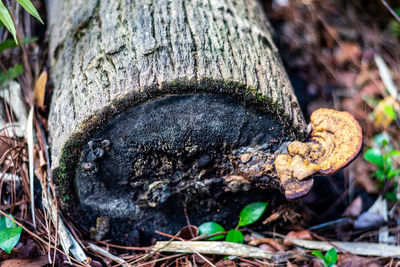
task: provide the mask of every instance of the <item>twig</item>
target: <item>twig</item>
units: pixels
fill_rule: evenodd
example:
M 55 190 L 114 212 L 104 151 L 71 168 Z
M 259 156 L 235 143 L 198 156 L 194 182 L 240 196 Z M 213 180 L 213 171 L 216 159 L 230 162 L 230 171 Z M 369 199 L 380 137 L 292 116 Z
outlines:
M 397 14 L 390 6 L 385 0 L 381 0 L 381 1 L 392 15 L 396 18 L 396 20 L 400 22 L 400 18 Z
M 196 237 L 194 233 L 193 232 L 190 222 L 189 217 L 187 211 L 187 206 L 185 202 L 184 204 L 184 213 L 186 220 L 189 231 L 192 238 L 195 238 Z
M 26 131 L 26 136 L 28 149 L 29 167 L 29 178 L 30 194 L 32 219 L 34 227 L 35 229 L 36 227 L 35 211 L 34 198 L 34 155 L 33 148 L 34 144 L 33 135 L 33 123 L 34 107 L 32 106 L 29 113 L 27 122 Z
M 389 69 L 384 61 L 380 55 L 375 54 L 374 59 L 379 71 L 380 76 L 386 88 L 389 93 L 394 99 L 398 99 L 398 90 L 394 83 Z
M 352 254 L 364 256 L 391 257 L 400 258 L 400 247 L 397 246 L 378 243 L 356 242 L 352 242 L 330 241 L 331 242 L 323 241 L 317 241 L 303 240 L 291 238 L 277 233 L 270 233 L 275 235 L 288 240 L 297 246 L 303 247 L 309 249 L 317 249 L 322 251 L 326 251 L 332 248 L 336 248 L 340 250 L 348 252 Z
M 378 243 L 354 242 L 349 242 L 331 241 L 332 245 L 326 242 L 318 241 L 301 240 L 289 238 L 285 238 L 294 244 L 308 249 L 318 249 L 324 251 L 326 251 L 334 247 L 347 251 L 353 254 L 364 256 L 390 257 L 400 258 L 400 247 L 396 246 Z
M 139 247 L 123 246 L 119 245 L 111 244 L 107 242 L 102 241 L 98 241 L 96 242 L 110 247 L 119 248 L 117 249 L 134 250 L 143 251 L 147 251 L 152 249 L 152 247 Z
M 321 229 L 332 226 L 337 225 L 348 223 L 352 222 L 351 221 L 351 218 L 347 217 L 343 217 L 345 218 L 341 218 L 331 221 L 327 222 L 317 225 L 311 226 L 313 227 L 308 228 L 308 230 L 314 230 Z
M 42 242 L 42 243 L 46 244 L 47 242 L 39 236 L 25 227 L 22 223 L 18 222 L 14 217 L 14 221 L 17 225 L 22 227 L 24 231 L 25 231 L 35 238 Z M 71 257 L 63 251 L 53 245 L 51 245 L 52 248 L 60 252 L 68 258 L 72 259 L 73 261 L 77 263 L 78 266 L 89 266 L 85 264 L 80 262 L 72 257 Z M 7 214 L 1 210 L 0 209 L 0 214 L 4 216 L 5 216 L 11 220 L 13 219 Z
M 55 224 L 58 231 L 60 235 L 61 244 L 66 252 L 66 253 L 71 252 L 72 254 L 78 261 L 83 262 L 87 260 L 87 256 L 76 240 L 71 234 L 61 219 L 55 207 L 50 203 L 49 196 L 42 198 L 44 207 L 48 209 L 54 224 Z M 44 187 L 43 190 L 47 190 Z
M 89 243 L 88 244 L 89 248 L 98 253 L 114 261 L 122 264 L 122 266 L 132 266 L 129 264 L 123 259 L 112 254 L 105 250 L 100 247 L 96 246 L 95 244 Z
M 279 253 L 273 253 L 254 247 L 242 244 L 234 243 L 230 242 L 210 241 L 184 241 L 186 242 L 173 241 L 169 243 L 169 245 L 167 241 L 159 241 L 154 245 L 153 250 L 157 250 L 165 252 L 192 253 L 194 250 L 202 254 L 229 255 L 241 257 L 265 259 L 274 260 L 278 258 Z
M 215 267 L 216 266 L 212 263 L 206 258 L 202 255 L 194 248 L 187 242 L 183 239 L 182 238 L 170 235 L 157 231 L 154 231 L 157 233 L 161 235 L 164 235 L 174 239 L 178 239 L 179 240 L 193 252 L 195 253 L 205 261 L 211 266 Z M 169 242 L 172 243 L 174 242 Z
M 146 262 L 142 264 L 136 265 L 136 267 L 143 266 L 154 263 L 161 261 L 163 261 L 169 259 L 176 258 L 182 255 L 169 255 L 171 256 L 167 256 L 163 258 L 161 258 L 154 260 Z

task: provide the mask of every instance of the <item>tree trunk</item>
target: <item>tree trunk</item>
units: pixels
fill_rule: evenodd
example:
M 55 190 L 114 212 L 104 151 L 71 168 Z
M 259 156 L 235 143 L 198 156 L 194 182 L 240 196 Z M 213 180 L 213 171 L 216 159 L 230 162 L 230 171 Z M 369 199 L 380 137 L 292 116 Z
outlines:
M 265 154 L 272 154 L 282 142 L 301 136 L 306 127 L 296 99 L 271 38 L 272 29 L 257 0 L 161 0 L 155 1 L 133 0 L 52 0 L 47 3 L 50 22 L 50 49 L 54 87 L 49 123 L 51 139 L 53 175 L 64 203 L 84 227 L 94 226 L 96 218 L 106 216 L 112 221 L 108 236 L 127 242 L 139 242 L 148 239 L 157 230 L 173 233 L 186 224 L 185 212 L 193 225 L 209 220 L 216 220 L 228 226 L 234 224 L 239 210 L 250 201 L 271 199 L 270 191 L 280 187 L 267 174 L 262 182 L 235 175 L 234 155 L 261 148 Z

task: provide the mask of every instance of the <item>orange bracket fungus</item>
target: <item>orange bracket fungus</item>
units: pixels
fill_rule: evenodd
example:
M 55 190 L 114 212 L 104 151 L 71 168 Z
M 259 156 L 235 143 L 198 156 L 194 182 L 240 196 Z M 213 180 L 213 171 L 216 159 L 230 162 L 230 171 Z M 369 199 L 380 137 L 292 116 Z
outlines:
M 288 154 L 279 154 L 275 157 L 274 164 L 276 173 L 285 192 L 286 198 L 293 199 L 307 194 L 313 185 L 313 178 L 307 179 L 310 175 L 317 174 L 328 175 L 334 173 L 351 162 L 356 157 L 360 150 L 362 145 L 362 131 L 360 126 L 353 116 L 346 112 L 342 112 L 330 109 L 322 108 L 312 112 L 310 124 L 312 128 L 309 141 L 304 143 L 299 141 L 293 141 L 288 146 Z

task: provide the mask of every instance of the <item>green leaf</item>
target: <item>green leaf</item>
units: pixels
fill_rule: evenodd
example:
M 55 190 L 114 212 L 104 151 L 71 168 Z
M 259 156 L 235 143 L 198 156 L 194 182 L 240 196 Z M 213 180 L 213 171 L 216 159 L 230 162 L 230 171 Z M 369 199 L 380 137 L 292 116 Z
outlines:
M 386 192 L 385 194 L 385 198 L 390 201 L 394 203 L 397 202 L 397 196 L 395 192 L 393 191 L 389 191 L 391 192 Z
M 337 261 L 337 253 L 335 249 L 333 248 L 331 248 L 331 249 L 327 251 L 324 258 L 328 266 L 330 266 L 334 265 Z
M 17 0 L 18 3 L 30 14 L 38 20 L 43 24 L 45 24 L 44 23 L 39 14 L 37 10 L 31 2 L 30 0 Z
M 393 36 L 398 37 L 400 34 L 400 24 L 397 20 L 393 19 L 391 19 L 388 25 L 391 33 Z
M 394 10 L 397 15 L 400 16 L 400 7 L 399 7 Z
M 213 222 L 205 222 L 198 227 L 199 231 L 200 236 L 201 235 L 205 234 L 210 235 L 218 233 L 223 233 L 226 231 L 220 224 Z M 207 239 L 208 240 L 216 240 L 223 239 L 225 236 L 225 234 L 221 234 L 221 235 L 214 236 Z
M 20 64 L 18 64 L 12 67 L 13 68 L 8 69 L 7 74 L 3 73 L 0 73 L 0 85 L 4 83 L 9 79 L 12 80 L 14 79 L 23 73 L 24 69 L 22 65 Z
M 384 173 L 383 169 L 379 168 L 378 169 L 378 170 L 372 173 L 371 176 L 372 177 L 377 177 L 382 183 L 385 179 Z
M 373 143 L 378 147 L 385 147 L 390 141 L 390 136 L 386 133 L 381 133 L 376 135 L 375 135 L 373 139 Z
M 243 235 L 240 231 L 233 229 L 229 230 L 228 232 L 225 240 L 229 242 L 238 243 L 243 243 Z
M 313 255 L 325 261 L 325 259 L 322 252 L 318 250 L 314 250 L 312 253 L 312 255 Z
M 389 105 L 384 105 L 383 108 L 384 113 L 385 113 L 390 119 L 395 120 L 397 115 L 396 111 L 393 106 Z
M 0 232 L 0 248 L 9 254 L 11 253 L 11 251 L 15 246 L 18 242 L 22 231 L 22 227 L 18 227 L 14 228 L 9 228 L 1 229 Z
M 13 22 L 8 10 L 7 9 L 1 0 L 0 1 L 0 20 L 4 25 L 10 32 L 13 36 L 15 40 L 15 41 L 18 45 L 18 41 L 16 35 L 16 30 Z
M 6 50 L 7 49 L 11 49 L 17 47 L 17 45 L 13 39 L 8 39 L 0 43 L 0 53 Z M 40 38 L 36 37 L 27 37 L 23 39 L 23 43 L 25 44 L 33 42 L 35 42 Z
M 268 204 L 268 202 L 255 202 L 247 205 L 242 209 L 239 216 L 239 220 L 238 227 L 248 225 L 253 223 L 257 221 L 263 214 Z
M 387 178 L 391 179 L 392 178 L 399 176 L 400 176 L 400 169 L 391 169 L 387 174 Z
M 396 150 L 394 150 L 390 151 L 387 155 L 392 156 L 400 156 L 400 151 Z
M 5 216 L 1 216 L 0 219 L 0 230 L 7 228 L 13 228 L 15 227 L 15 223 L 14 223 L 12 215 L 8 214 L 12 219 L 9 218 Z
M 381 168 L 385 167 L 384 166 L 384 159 L 382 154 L 379 150 L 374 148 L 369 148 L 364 154 L 364 159 L 369 162 L 374 164 Z
M 385 166 L 384 164 L 385 168 L 384 168 L 386 172 L 390 170 L 391 169 L 393 165 L 392 163 L 392 159 L 389 155 L 385 155 L 384 158 Z

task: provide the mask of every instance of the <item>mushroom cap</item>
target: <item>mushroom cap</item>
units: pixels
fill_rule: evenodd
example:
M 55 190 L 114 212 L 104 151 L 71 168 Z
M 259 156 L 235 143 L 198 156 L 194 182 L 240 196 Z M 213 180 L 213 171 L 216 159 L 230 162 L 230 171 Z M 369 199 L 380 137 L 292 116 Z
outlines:
M 360 150 L 362 145 L 362 131 L 360 126 L 351 114 L 330 109 L 322 108 L 313 112 L 311 116 L 311 121 L 312 131 L 310 135 L 310 141 L 305 143 L 298 141 L 291 142 L 288 146 L 288 154 L 278 154 L 275 159 L 274 164 L 277 176 L 279 177 L 282 188 L 285 190 L 285 196 L 289 199 L 297 198 L 308 193 L 313 185 L 313 179 L 308 178 L 315 173 L 319 173 L 325 175 L 332 174 L 348 164 L 356 157 Z
M 311 178 L 307 180 L 300 180 L 296 178 L 300 176 L 303 177 L 307 177 L 318 171 L 318 169 L 314 170 L 310 168 L 302 161 L 300 156 L 295 156 L 293 157 L 287 154 L 278 154 L 274 162 L 276 171 L 281 183 L 282 188 L 284 189 L 285 195 L 287 199 L 294 199 L 302 196 L 307 194 L 311 190 L 313 183 L 313 179 Z
M 348 164 L 358 155 L 362 145 L 362 130 L 359 124 L 352 115 L 347 112 L 343 112 L 325 108 L 320 108 L 312 113 L 311 118 L 311 123 L 312 127 L 311 138 L 312 142 L 317 142 L 321 144 L 321 154 L 317 161 L 320 168 L 319 173 L 326 175 L 334 173 Z
M 314 179 L 312 178 L 302 181 L 293 178 L 289 180 L 288 181 L 284 186 L 285 192 L 285 197 L 289 200 L 295 199 L 303 196 L 308 194 L 312 187 L 314 182 Z

